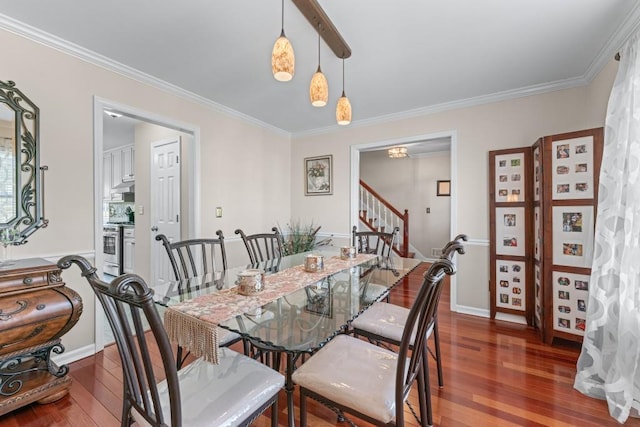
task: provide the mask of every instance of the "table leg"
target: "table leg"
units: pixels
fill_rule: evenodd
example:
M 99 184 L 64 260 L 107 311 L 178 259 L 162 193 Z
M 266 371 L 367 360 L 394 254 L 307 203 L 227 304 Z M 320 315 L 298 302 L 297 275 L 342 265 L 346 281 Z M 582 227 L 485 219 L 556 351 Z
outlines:
M 294 385 L 292 379 L 292 375 L 294 370 L 295 360 L 293 353 L 287 352 L 287 357 L 285 379 L 285 390 L 287 394 L 288 427 L 295 427 L 294 398 Z

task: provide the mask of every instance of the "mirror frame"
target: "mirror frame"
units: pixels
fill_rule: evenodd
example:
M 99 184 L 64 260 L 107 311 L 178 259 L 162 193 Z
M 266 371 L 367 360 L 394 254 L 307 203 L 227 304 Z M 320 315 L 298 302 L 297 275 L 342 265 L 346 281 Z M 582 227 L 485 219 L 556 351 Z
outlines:
M 15 236 L 10 242 L 0 242 L 6 244 L 20 245 L 27 242 L 26 238 L 39 229 L 47 226 L 49 222 L 44 216 L 44 171 L 49 169 L 45 166 L 40 166 L 39 139 L 39 108 L 15 86 L 15 81 L 0 81 L 0 102 L 4 104 L 14 112 L 14 139 L 16 158 L 15 167 L 16 184 L 15 199 L 16 215 L 7 223 L 0 223 L 0 234 L 7 235 L 6 230 L 11 229 L 15 230 Z

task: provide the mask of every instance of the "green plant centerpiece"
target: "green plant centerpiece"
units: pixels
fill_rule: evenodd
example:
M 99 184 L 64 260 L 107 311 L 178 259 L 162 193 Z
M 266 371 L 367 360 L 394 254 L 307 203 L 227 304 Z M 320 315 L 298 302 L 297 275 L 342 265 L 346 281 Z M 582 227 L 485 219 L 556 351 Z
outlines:
M 311 251 L 315 248 L 328 245 L 332 242 L 330 237 L 318 240 L 317 240 L 316 236 L 321 227 L 322 226 L 314 226 L 313 220 L 309 225 L 304 225 L 299 221 L 292 221 L 287 224 L 285 230 L 278 226 L 282 239 L 283 252 L 284 256 Z

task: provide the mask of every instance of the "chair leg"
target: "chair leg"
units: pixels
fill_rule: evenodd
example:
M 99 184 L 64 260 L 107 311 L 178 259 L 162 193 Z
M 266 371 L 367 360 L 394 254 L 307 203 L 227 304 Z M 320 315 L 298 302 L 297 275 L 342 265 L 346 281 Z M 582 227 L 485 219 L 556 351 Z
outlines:
M 422 359 L 422 371 L 418 378 L 418 389 L 420 408 L 421 412 L 420 417 L 422 426 L 433 426 L 433 418 L 431 401 L 429 368 L 428 363 L 428 352 L 426 348 L 426 342 L 425 344 L 425 350 Z M 426 425 L 425 422 L 425 414 L 426 416 Z
M 278 420 L 279 416 L 278 409 L 278 397 L 277 395 L 274 402 L 271 406 L 271 427 L 278 427 Z
M 307 407 L 306 396 L 303 389 L 301 387 L 300 389 L 300 426 L 303 427 L 307 427 Z
M 442 362 L 440 346 L 439 337 L 438 322 L 436 317 L 434 324 L 433 335 L 435 348 L 438 379 L 439 388 L 443 388 L 444 386 L 442 367 Z
M 251 356 L 250 343 L 248 339 L 244 338 L 242 340 L 243 347 L 243 351 L 245 356 Z

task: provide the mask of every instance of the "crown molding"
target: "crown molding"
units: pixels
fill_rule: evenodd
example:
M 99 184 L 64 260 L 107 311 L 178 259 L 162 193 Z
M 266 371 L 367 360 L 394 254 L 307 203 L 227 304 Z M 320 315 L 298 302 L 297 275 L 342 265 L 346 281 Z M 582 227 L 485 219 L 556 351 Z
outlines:
M 627 40 L 640 26 L 640 2 L 637 2 L 627 16 L 622 24 L 612 36 L 604 45 L 598 54 L 591 63 L 584 75 L 585 79 L 590 83 L 604 67 L 615 55 L 622 47 Z
M 264 128 L 284 136 L 290 137 L 291 133 L 225 106 L 162 80 L 70 42 L 7 16 L 0 14 L 0 28 L 30 40 L 59 51 L 96 66 L 153 87 L 186 100 L 196 103 L 231 117 L 237 118 L 259 127 Z
M 292 133 L 293 138 L 313 136 L 335 132 L 340 129 L 345 131 L 351 128 L 355 128 L 429 115 L 442 112 L 472 107 L 534 95 L 540 94 L 587 85 L 589 82 L 583 77 L 574 78 L 525 87 L 486 95 L 448 102 L 390 114 L 378 116 L 366 119 L 352 121 L 350 125 L 346 127 L 335 125 L 304 131 Z

